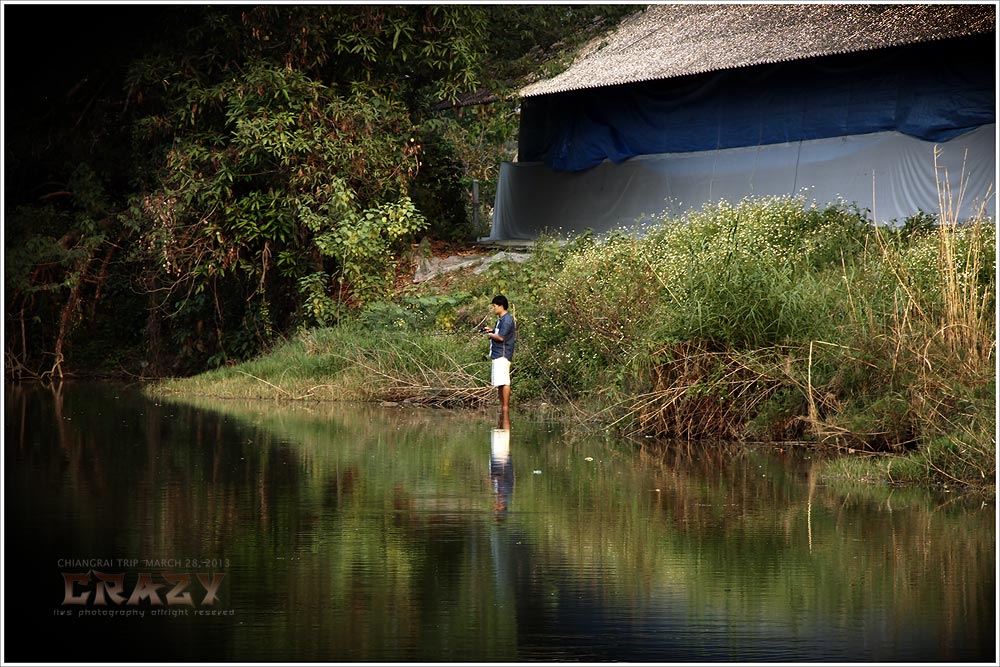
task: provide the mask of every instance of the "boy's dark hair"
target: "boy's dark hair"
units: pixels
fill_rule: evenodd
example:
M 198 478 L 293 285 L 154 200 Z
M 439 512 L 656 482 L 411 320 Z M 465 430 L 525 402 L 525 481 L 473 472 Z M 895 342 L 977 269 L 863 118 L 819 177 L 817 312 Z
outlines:
M 496 295 L 492 300 L 491 304 L 496 304 L 502 306 L 505 310 L 509 310 L 509 304 L 508 300 L 505 296 L 501 295 Z

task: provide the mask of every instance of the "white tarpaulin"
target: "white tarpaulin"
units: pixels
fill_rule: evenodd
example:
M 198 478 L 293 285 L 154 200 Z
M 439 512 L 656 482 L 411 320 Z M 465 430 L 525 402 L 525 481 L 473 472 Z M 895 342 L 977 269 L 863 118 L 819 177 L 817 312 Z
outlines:
M 821 205 L 845 201 L 870 210 L 876 222 L 900 221 L 920 210 L 930 213 L 939 212 L 938 182 L 947 178 L 956 199 L 963 178 L 966 186 L 960 217 L 967 217 L 989 195 L 986 214 L 995 218 L 996 124 L 988 124 L 943 143 L 932 143 L 895 132 L 887 132 L 711 151 L 636 156 L 619 164 L 605 162 L 586 171 L 557 172 L 540 163 L 502 163 L 489 240 L 534 239 L 545 230 L 571 236 L 588 228 L 598 234 L 622 227 L 633 228 L 638 221 L 668 213 L 674 216 L 723 199 L 734 203 L 748 196 L 803 195 Z

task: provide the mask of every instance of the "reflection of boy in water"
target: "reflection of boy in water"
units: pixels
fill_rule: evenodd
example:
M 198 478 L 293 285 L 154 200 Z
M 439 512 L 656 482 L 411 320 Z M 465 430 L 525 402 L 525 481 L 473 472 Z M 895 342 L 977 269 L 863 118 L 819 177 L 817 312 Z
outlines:
M 491 444 L 490 473 L 491 483 L 494 496 L 494 503 L 493 508 L 498 520 L 507 512 L 514 485 L 514 475 L 509 448 L 510 430 L 494 429 L 492 433 Z
M 494 328 L 484 328 L 491 342 L 490 355 L 492 362 L 491 382 L 497 389 L 500 408 L 498 420 L 498 428 L 510 430 L 509 408 L 510 392 L 510 366 L 514 351 L 516 335 L 516 326 L 512 315 L 508 312 L 509 304 L 507 298 L 502 295 L 496 295 L 492 301 L 493 312 L 499 318 Z

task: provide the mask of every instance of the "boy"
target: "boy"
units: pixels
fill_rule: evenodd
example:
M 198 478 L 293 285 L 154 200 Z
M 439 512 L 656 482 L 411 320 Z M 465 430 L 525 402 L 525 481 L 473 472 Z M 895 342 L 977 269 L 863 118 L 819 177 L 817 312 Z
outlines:
M 498 428 L 504 430 L 510 430 L 509 408 L 510 392 L 510 365 L 513 357 L 516 335 L 516 325 L 512 315 L 508 311 L 509 303 L 506 297 L 502 295 L 498 295 L 493 298 L 492 303 L 493 312 L 498 318 L 497 324 L 492 329 L 484 327 L 483 332 L 487 334 L 491 342 L 490 355 L 492 362 L 491 382 L 497 389 L 500 408 L 498 423 Z

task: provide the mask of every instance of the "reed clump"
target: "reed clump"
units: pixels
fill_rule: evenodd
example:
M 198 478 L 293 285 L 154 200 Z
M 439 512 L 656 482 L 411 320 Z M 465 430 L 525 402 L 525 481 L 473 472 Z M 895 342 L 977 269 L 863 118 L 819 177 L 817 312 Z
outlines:
M 854 332 L 855 366 L 839 372 L 837 390 L 847 399 L 843 410 L 829 418 L 828 423 L 849 432 L 875 431 L 883 442 L 906 444 L 910 464 L 897 467 L 897 478 L 930 476 L 952 482 L 975 480 L 991 483 L 996 473 L 995 410 L 996 225 L 985 216 L 982 206 L 969 220 L 958 217 L 964 192 L 953 193 L 943 184 L 936 223 L 904 235 L 877 229 L 872 256 L 864 272 L 846 283 L 851 304 L 844 330 Z
M 658 228 L 642 237 L 621 233 L 578 250 L 567 257 L 539 301 L 540 319 L 548 324 L 539 336 L 555 354 L 545 355 L 540 372 L 561 378 L 560 360 L 568 359 L 577 370 L 592 360 L 594 369 L 564 391 L 600 392 L 613 422 L 640 434 L 687 438 L 726 438 L 801 435 L 809 385 L 805 362 L 810 341 L 832 339 L 848 308 L 839 279 L 842 267 L 859 262 L 872 228 L 858 211 L 846 206 L 812 207 L 799 198 L 774 198 L 713 205 L 679 220 L 664 219 Z

